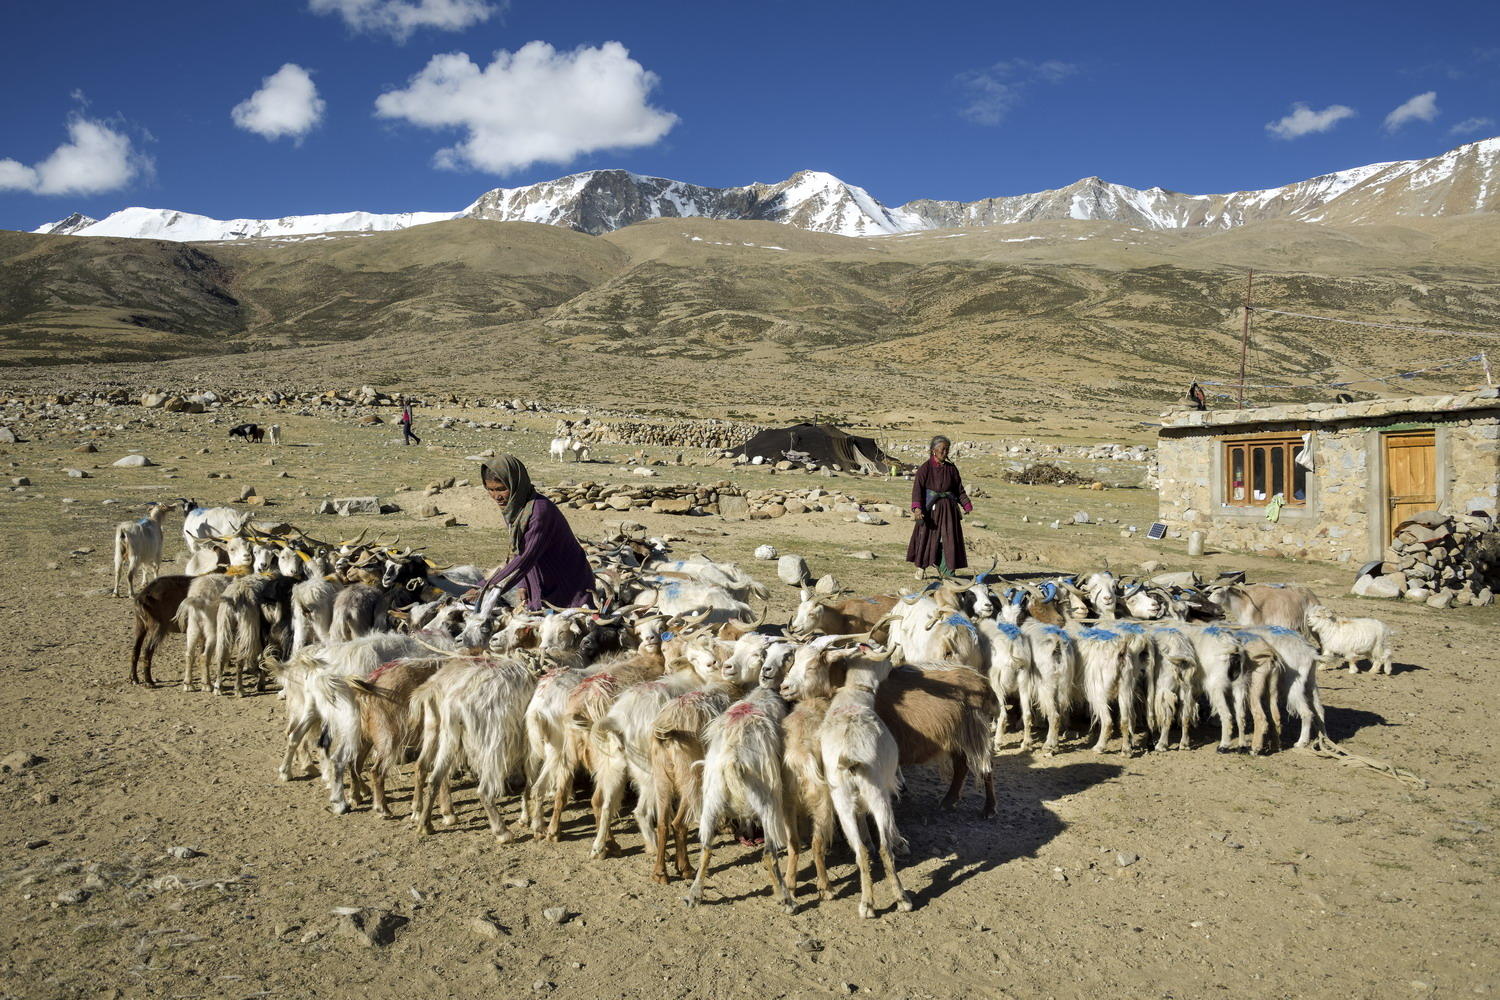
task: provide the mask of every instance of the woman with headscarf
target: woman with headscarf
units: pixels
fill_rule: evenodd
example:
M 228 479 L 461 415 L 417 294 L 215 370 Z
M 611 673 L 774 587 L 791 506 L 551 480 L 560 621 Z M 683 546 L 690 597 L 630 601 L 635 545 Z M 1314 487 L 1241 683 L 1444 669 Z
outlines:
M 963 488 L 958 469 L 947 457 L 951 444 L 945 436 L 932 437 L 929 448 L 929 459 L 920 466 L 914 478 L 911 506 L 916 523 L 909 543 L 906 559 L 917 566 L 916 578 L 923 578 L 928 567 L 935 567 L 945 577 L 967 566 L 960 512 L 972 513 L 972 504 Z
M 502 593 L 519 583 L 524 587 L 526 604 L 531 610 L 540 610 L 547 604 L 559 607 L 579 607 L 593 604 L 594 577 L 590 563 L 557 505 L 535 491 L 525 467 L 514 455 L 501 455 L 483 463 L 481 473 L 484 487 L 501 508 L 510 532 L 513 558 L 483 583 L 480 593 L 497 587 Z

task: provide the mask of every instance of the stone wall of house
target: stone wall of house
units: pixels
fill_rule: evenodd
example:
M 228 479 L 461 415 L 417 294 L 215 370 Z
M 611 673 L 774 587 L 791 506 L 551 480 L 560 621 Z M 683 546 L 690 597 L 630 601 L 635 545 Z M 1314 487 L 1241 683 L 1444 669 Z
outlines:
M 1160 469 L 1159 517 L 1175 535 L 1202 529 L 1211 545 L 1272 555 L 1359 563 L 1378 556 L 1385 539 L 1377 539 L 1385 497 L 1371 493 L 1378 476 L 1370 463 L 1380 461 L 1379 424 L 1367 423 L 1293 426 L 1280 422 L 1271 431 L 1300 433 L 1313 429 L 1318 469 L 1309 476 L 1309 500 L 1303 508 L 1283 507 L 1277 523 L 1266 521 L 1264 508 L 1226 508 L 1220 505 L 1222 472 L 1217 461 L 1223 438 L 1255 432 L 1247 427 L 1217 427 L 1176 435 L 1163 435 L 1157 444 Z M 1500 422 L 1490 413 L 1471 420 L 1455 414 L 1438 417 L 1440 466 L 1439 505 L 1444 513 L 1465 513 L 1476 509 L 1500 514 Z
M 1500 515 L 1500 420 L 1493 419 L 1465 421 L 1455 425 L 1449 435 L 1448 460 L 1446 469 L 1442 470 L 1447 476 L 1447 513 L 1466 513 L 1481 510 L 1493 515 Z

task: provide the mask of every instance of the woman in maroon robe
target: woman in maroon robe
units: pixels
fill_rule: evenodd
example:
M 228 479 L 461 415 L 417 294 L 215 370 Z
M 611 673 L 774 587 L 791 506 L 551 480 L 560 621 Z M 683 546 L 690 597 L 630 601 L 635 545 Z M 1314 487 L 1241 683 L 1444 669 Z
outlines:
M 960 512 L 972 513 L 972 504 L 963 488 L 959 471 L 947 458 L 950 442 L 945 436 L 935 436 L 930 443 L 930 458 L 919 467 L 914 479 L 911 506 L 916 521 L 905 558 L 917 566 L 916 577 L 920 579 L 928 567 L 937 567 L 941 576 L 950 576 L 956 570 L 967 567 Z
M 592 605 L 594 597 L 594 579 L 591 565 L 557 505 L 535 491 L 524 465 L 512 455 L 502 455 L 483 463 L 481 474 L 485 488 L 502 509 L 511 537 L 513 558 L 485 581 L 478 596 L 482 600 L 483 592 L 498 587 L 502 593 L 517 584 L 524 586 L 527 607 L 540 611 L 545 603 L 559 607 L 578 607 Z

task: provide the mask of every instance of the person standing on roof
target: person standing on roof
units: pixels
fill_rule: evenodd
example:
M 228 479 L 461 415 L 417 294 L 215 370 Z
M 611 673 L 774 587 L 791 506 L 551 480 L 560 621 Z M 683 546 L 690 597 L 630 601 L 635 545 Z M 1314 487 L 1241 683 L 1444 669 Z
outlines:
M 943 577 L 951 576 L 954 571 L 968 567 L 961 524 L 962 513 L 972 513 L 972 504 L 963 487 L 958 469 L 948 458 L 951 443 L 948 438 L 939 435 L 932 438 L 929 447 L 929 459 L 919 467 L 914 478 L 911 507 L 916 522 L 909 542 L 906 559 L 917 566 L 915 577 L 921 580 L 928 567 L 936 567 Z
M 534 489 L 525 466 L 515 456 L 506 454 L 483 462 L 481 469 L 483 485 L 493 500 L 500 505 L 511 536 L 513 558 L 486 580 L 476 595 L 482 602 L 484 593 L 496 587 L 502 593 L 519 583 L 524 589 L 526 605 L 532 610 L 541 610 L 545 604 L 557 607 L 590 607 L 594 601 L 594 574 L 586 556 L 557 505 Z

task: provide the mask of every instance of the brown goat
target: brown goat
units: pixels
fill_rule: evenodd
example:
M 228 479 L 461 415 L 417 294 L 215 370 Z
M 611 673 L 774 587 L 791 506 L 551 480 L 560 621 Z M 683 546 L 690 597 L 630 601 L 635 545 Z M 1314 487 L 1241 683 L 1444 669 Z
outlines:
M 826 853 L 831 840 L 836 818 L 823 768 L 819 731 L 830 706 L 829 698 L 808 696 L 798 701 L 783 722 L 783 785 L 788 807 L 788 824 L 790 833 L 785 881 L 789 894 L 795 898 L 799 871 L 799 849 L 803 819 L 811 821 L 810 851 L 813 861 L 819 898 L 825 900 L 833 898 L 826 867 Z
M 134 596 L 134 628 L 133 647 L 130 666 L 130 683 L 135 684 L 141 683 L 141 673 L 147 686 L 156 686 L 152 674 L 152 663 L 155 652 L 165 635 L 184 631 L 177 621 L 177 613 L 195 577 L 183 575 L 170 575 L 155 578 Z
M 812 634 L 843 635 L 869 632 L 891 611 L 899 599 L 898 595 L 881 595 L 837 601 L 816 596 L 804 587 L 801 593 L 802 603 L 798 609 L 793 623 L 798 634 Z
M 952 762 L 952 780 L 941 804 L 946 810 L 956 806 L 971 767 L 985 786 L 985 801 L 980 816 L 993 817 L 996 808 L 988 737 L 1000 709 L 986 678 L 977 671 L 963 666 L 903 666 L 893 669 L 877 691 L 875 710 L 898 744 L 901 767 L 925 765 L 945 756 Z M 844 666 L 830 659 L 827 647 L 807 661 L 805 675 L 782 691 L 790 696 L 831 698 L 844 681 Z
M 368 765 L 371 776 L 370 783 L 374 812 L 384 818 L 393 818 L 387 803 L 385 791 L 386 781 L 395 767 L 402 763 L 407 751 L 415 748 L 422 734 L 416 729 L 421 723 L 421 716 L 414 720 L 409 718 L 411 694 L 445 662 L 441 657 L 416 660 L 397 660 L 383 665 L 365 678 L 349 677 L 348 682 L 357 702 L 359 711 L 360 745 L 353 770 L 356 775 Z M 418 774 L 415 781 L 413 795 L 413 813 L 417 813 L 422 789 L 422 775 Z M 444 816 L 453 815 L 451 801 L 444 803 Z
M 701 763 L 705 754 L 704 729 L 713 718 L 725 711 L 736 696 L 734 690 L 725 684 L 684 693 L 668 702 L 657 715 L 650 753 L 657 804 L 656 850 L 653 879 L 664 884 L 670 880 L 665 866 L 669 831 L 675 842 L 675 866 L 679 877 L 687 878 L 692 871 L 687 852 L 688 824 L 701 806 Z

